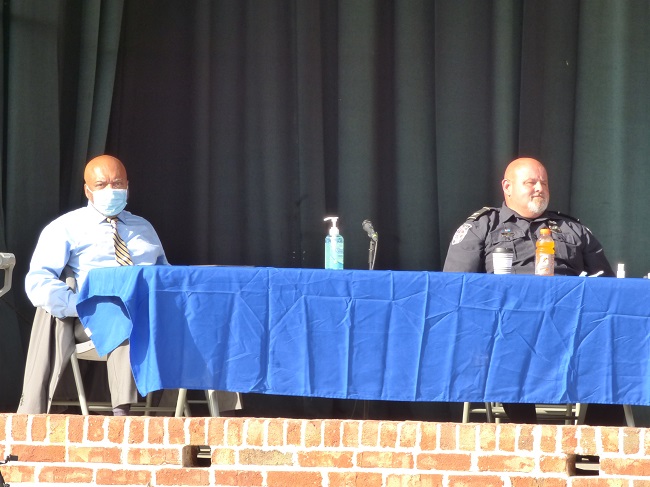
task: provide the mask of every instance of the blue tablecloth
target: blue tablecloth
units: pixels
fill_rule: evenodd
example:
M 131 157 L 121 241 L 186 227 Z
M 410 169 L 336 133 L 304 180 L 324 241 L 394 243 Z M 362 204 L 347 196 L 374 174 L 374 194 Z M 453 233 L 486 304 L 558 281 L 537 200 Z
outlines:
M 579 402 L 650 405 L 650 281 L 641 279 L 550 277 L 424 272 L 222 267 L 151 266 L 93 269 L 80 292 L 78 311 L 82 322 L 89 328 L 99 353 L 105 354 L 127 338 L 131 341 L 132 368 L 140 393 L 165 388 L 209 389 L 322 397 L 414 401 L 487 401 L 553 403 Z

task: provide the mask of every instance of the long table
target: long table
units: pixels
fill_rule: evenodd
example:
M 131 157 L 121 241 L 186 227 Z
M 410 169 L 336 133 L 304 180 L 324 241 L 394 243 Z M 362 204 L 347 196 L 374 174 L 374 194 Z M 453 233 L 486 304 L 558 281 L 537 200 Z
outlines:
M 91 271 L 80 292 L 77 309 L 100 354 L 106 354 L 128 337 L 131 344 L 131 362 L 138 390 L 143 394 L 160 389 L 210 389 L 288 395 L 375 400 L 464 402 L 597 403 L 650 405 L 650 282 L 646 279 L 584 278 L 423 272 L 191 266 L 148 266 L 99 269 Z

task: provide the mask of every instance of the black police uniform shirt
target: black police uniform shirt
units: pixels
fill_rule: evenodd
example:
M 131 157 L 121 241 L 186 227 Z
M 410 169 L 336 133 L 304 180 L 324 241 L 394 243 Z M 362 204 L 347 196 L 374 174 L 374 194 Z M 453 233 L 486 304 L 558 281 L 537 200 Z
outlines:
M 450 244 L 443 270 L 450 272 L 482 272 L 493 273 L 492 254 L 497 247 L 505 247 L 513 250 L 513 273 L 526 274 L 534 274 L 535 247 L 541 228 L 550 228 L 555 244 L 555 275 L 578 275 L 584 271 L 591 275 L 603 270 L 603 276 L 614 276 L 615 274 L 604 253 L 602 246 L 589 229 L 576 219 L 558 212 L 547 211 L 536 219 L 525 219 L 504 204 L 500 208 L 484 208 L 471 215 L 464 224 L 459 227 Z

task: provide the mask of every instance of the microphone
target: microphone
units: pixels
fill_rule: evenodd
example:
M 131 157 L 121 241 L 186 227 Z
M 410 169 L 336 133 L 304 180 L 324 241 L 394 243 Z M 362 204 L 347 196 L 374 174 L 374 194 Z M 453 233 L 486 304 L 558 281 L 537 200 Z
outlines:
M 378 239 L 378 235 L 375 231 L 373 227 L 372 222 L 369 220 L 364 220 L 362 224 L 362 226 L 363 230 L 367 232 L 368 236 L 374 241 L 376 242 Z

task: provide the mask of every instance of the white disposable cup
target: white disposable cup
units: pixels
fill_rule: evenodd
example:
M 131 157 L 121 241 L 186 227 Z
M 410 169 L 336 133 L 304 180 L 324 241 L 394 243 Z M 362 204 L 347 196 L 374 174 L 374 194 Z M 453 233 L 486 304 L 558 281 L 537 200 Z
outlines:
M 494 250 L 492 254 L 493 262 L 493 266 L 494 274 L 510 274 L 512 271 L 513 253 L 514 252 L 510 249 L 499 247 Z

